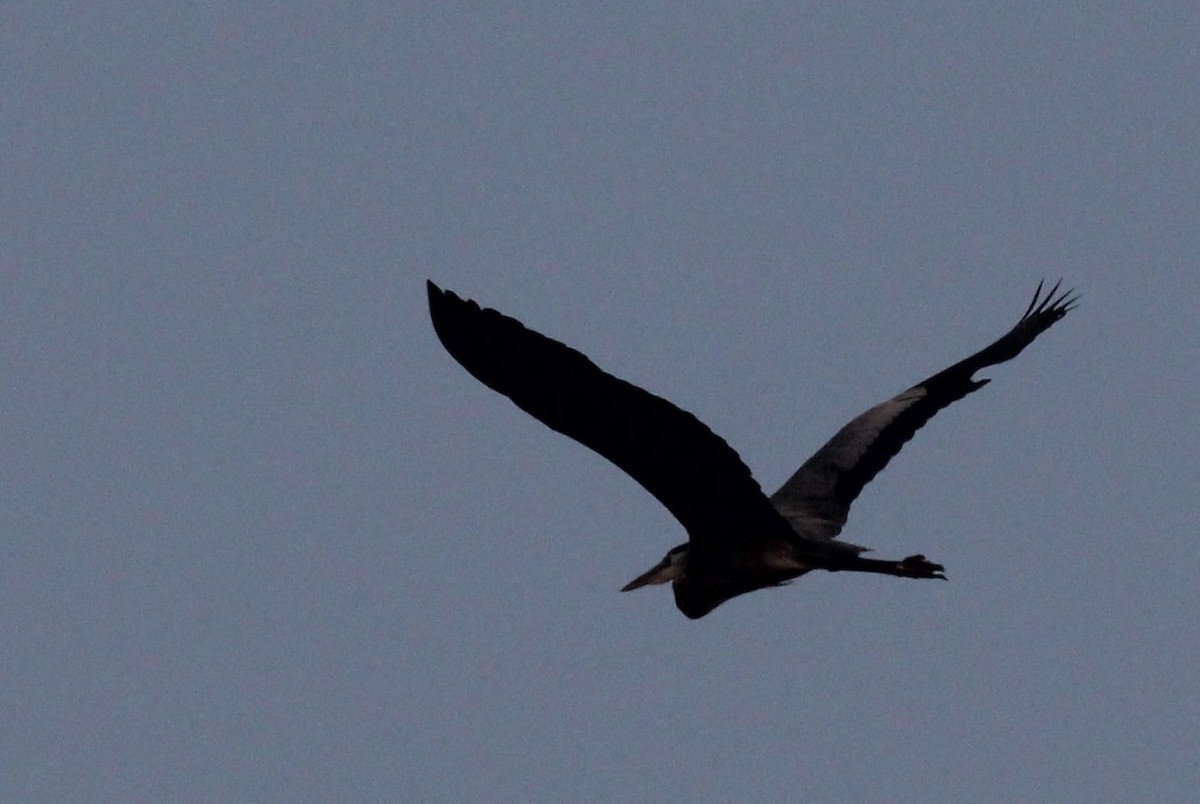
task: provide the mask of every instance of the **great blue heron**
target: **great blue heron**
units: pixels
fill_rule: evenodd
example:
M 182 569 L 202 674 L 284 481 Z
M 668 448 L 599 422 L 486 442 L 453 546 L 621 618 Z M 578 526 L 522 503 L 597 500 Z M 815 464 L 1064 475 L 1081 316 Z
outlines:
M 622 591 L 671 581 L 677 606 L 689 618 L 700 618 L 728 599 L 762 588 L 782 585 L 811 570 L 871 572 L 909 578 L 944 578 L 943 567 L 918 554 L 893 561 L 862 558 L 865 548 L 837 540 L 852 502 L 921 426 L 943 408 L 984 386 L 990 379 L 972 379 L 976 371 L 1012 359 L 1075 306 L 1078 297 L 1055 284 L 1043 298 L 1041 282 L 1024 314 L 1009 332 L 984 349 L 852 419 L 768 499 L 736 452 L 691 414 L 663 399 L 601 370 L 584 355 L 507 317 L 426 283 L 434 330 L 449 353 L 482 383 L 504 395 L 546 425 L 597 451 L 631 476 L 664 505 L 686 529 L 689 541 L 670 550 L 662 561 L 626 585 Z

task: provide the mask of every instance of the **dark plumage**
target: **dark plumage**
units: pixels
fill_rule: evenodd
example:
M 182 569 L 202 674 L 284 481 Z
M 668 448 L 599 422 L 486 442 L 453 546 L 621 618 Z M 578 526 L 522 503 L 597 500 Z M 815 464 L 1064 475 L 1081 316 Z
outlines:
M 777 492 L 768 499 L 734 449 L 692 415 L 655 395 L 604 372 L 581 353 L 529 329 L 517 321 L 427 283 L 434 330 L 449 353 L 475 377 L 548 426 L 597 451 L 635 479 L 682 523 L 690 540 L 669 552 L 664 560 L 624 588 L 672 581 L 678 607 L 689 617 L 699 618 L 733 596 L 786 582 L 813 569 L 862 571 L 917 578 L 944 578 L 943 568 L 918 555 L 895 562 L 862 558 L 863 548 L 836 540 L 853 500 L 913 435 L 938 411 L 989 382 L 972 378 L 979 369 L 1010 360 L 1076 305 L 1070 290 L 1058 295 L 1058 283 L 1043 298 L 1041 283 L 1020 321 L 1006 334 L 986 348 L 856 417 L 810 458 Z

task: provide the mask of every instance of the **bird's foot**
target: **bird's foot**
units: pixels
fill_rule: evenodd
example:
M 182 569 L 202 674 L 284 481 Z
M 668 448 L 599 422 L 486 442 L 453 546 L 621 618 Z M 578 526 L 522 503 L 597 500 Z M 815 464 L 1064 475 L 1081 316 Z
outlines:
M 905 558 L 897 564 L 898 574 L 903 577 L 916 578 L 933 578 L 945 580 L 944 569 L 942 565 L 930 562 L 923 555 L 917 554 Z

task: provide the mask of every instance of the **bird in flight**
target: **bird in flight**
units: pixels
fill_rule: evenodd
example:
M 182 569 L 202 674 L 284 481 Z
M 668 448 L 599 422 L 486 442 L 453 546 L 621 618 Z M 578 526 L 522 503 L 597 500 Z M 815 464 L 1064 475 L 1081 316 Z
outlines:
M 603 371 L 580 352 L 525 327 L 519 321 L 426 282 L 434 330 L 445 348 L 470 374 L 549 427 L 598 452 L 637 481 L 681 522 L 689 541 L 670 550 L 663 560 L 625 586 L 622 591 L 671 581 L 677 607 L 689 618 L 701 618 L 729 599 L 758 589 L 783 585 L 812 570 L 869 572 L 908 578 L 945 578 L 943 567 L 918 554 L 897 561 L 863 558 L 867 549 L 838 539 L 853 500 L 925 423 L 939 411 L 991 381 L 972 377 L 978 370 L 1010 360 L 1075 307 L 1078 297 L 1055 284 L 1044 296 L 1042 282 L 1018 323 L 994 343 L 852 419 L 809 459 L 772 496 L 765 495 L 735 450 L 694 416 L 662 398 Z

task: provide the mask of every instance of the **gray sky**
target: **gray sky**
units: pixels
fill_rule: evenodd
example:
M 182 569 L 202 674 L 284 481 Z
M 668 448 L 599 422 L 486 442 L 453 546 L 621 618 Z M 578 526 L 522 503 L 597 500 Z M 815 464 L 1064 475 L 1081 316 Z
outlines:
M 0 552 L 0 800 L 75 801 L 1189 801 L 1200 788 L 1196 516 L 1200 255 L 1200 13 L 1193 4 L 1088 4 L 1085 12 L 1030 4 L 718 4 L 616 5 L 553 2 L 486 11 L 447 4 L 6 4 L 0 14 L 1 405 Z M 1014 323 L 1041 277 L 1065 277 L 1083 304 L 978 393 L 938 416 L 860 497 L 844 536 L 892 558 L 918 551 L 947 566 L 949 584 L 825 574 L 735 600 L 697 623 L 683 619 L 664 588 L 623 595 L 616 591 L 684 537 L 672 517 L 624 474 L 479 385 L 442 350 L 429 326 L 422 282 L 428 277 L 583 350 L 605 368 L 681 404 L 726 437 L 770 491 L 851 416 L 986 344 Z

